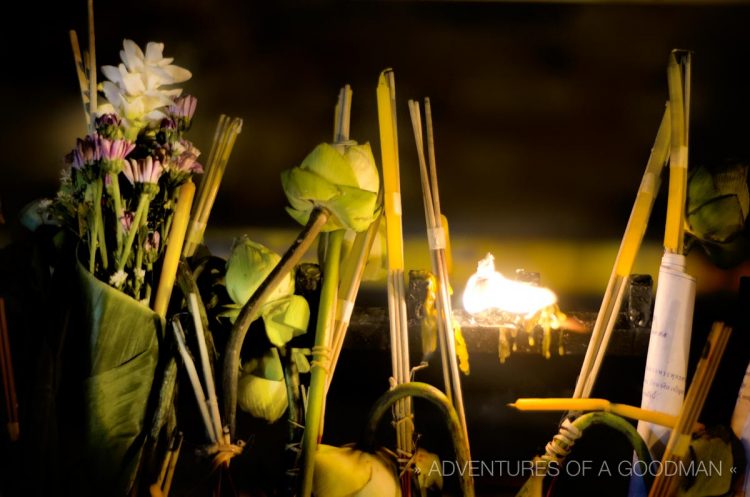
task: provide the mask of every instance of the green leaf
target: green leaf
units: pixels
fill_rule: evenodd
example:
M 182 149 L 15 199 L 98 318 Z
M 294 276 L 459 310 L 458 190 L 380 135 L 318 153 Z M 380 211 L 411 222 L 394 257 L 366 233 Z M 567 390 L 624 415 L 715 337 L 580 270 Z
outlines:
M 158 358 L 158 336 L 163 330 L 161 318 L 148 308 L 94 277 L 78 263 L 77 271 L 82 303 L 76 332 L 86 337 L 90 349 L 78 351 L 85 360 L 86 377 L 82 383 L 85 397 L 85 436 L 82 441 L 84 458 L 81 470 L 88 475 L 82 482 L 98 492 L 105 488 L 108 495 L 125 495 L 133 483 L 141 455 L 144 429 L 144 420 Z M 81 489 L 81 495 L 89 493 Z
M 692 441 L 691 446 L 693 469 L 688 476 L 687 488 L 681 487 L 677 495 L 681 497 L 696 497 L 725 495 L 730 489 L 733 474 L 728 469 L 733 466 L 733 460 L 731 444 L 722 438 L 704 435 Z M 721 472 L 715 468 L 727 468 Z

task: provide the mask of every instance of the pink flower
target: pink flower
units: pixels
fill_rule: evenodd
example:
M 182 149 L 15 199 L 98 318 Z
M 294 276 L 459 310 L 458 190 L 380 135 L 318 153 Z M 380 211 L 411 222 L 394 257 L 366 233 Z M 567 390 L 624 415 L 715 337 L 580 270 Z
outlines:
M 124 162 L 123 172 L 132 185 L 137 183 L 144 184 L 157 184 L 159 179 L 163 172 L 163 168 L 161 164 L 158 160 L 154 160 L 150 155 L 144 159 L 137 160 L 133 159 Z
M 195 112 L 197 104 L 197 98 L 191 95 L 184 95 L 174 99 L 174 103 L 169 108 L 169 113 L 176 118 L 182 118 L 189 122 L 192 118 Z
M 158 231 L 154 231 L 148 233 L 146 240 L 144 242 L 144 249 L 148 252 L 156 252 L 159 250 L 160 242 L 160 235 Z
M 120 222 L 122 226 L 125 233 L 129 232 L 131 228 L 134 216 L 134 213 L 126 210 L 120 218 Z
M 198 174 L 203 173 L 203 168 L 201 164 L 196 161 L 201 152 L 189 141 L 182 139 L 173 145 L 173 157 L 169 163 L 168 168 L 175 173 L 194 173 Z
M 110 139 L 99 137 L 99 149 L 101 154 L 101 158 L 107 161 L 115 161 L 123 159 L 135 148 L 135 144 L 123 139 Z

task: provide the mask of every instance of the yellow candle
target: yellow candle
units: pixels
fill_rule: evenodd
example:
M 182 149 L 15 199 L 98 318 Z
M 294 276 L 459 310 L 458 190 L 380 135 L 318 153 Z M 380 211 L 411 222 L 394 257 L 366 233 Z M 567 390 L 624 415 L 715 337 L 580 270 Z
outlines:
M 675 416 L 623 404 L 613 403 L 605 399 L 581 398 L 520 398 L 514 403 L 508 405 L 522 411 L 603 411 L 608 412 L 632 419 L 640 420 L 669 427 L 675 427 L 677 419 Z

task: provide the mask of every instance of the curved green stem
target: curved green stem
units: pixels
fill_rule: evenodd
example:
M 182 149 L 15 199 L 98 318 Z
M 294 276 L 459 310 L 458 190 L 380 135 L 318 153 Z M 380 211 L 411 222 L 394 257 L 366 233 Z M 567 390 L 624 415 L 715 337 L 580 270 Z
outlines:
M 104 222 L 101 205 L 103 196 L 103 181 L 100 177 L 96 183 L 96 192 L 97 200 L 95 206 L 95 215 L 97 219 L 96 225 L 97 229 L 98 246 L 103 267 L 106 271 L 108 267 L 108 259 L 106 241 L 104 227 Z
M 376 449 L 375 440 L 377 429 L 384 417 L 390 414 L 392 406 L 402 399 L 409 397 L 419 397 L 429 401 L 439 409 L 451 435 L 456 457 L 456 462 L 459 468 L 466 468 L 470 461 L 470 457 L 468 445 L 458 414 L 446 396 L 441 391 L 429 384 L 417 382 L 411 382 L 398 385 L 381 396 L 375 403 L 369 414 L 367 424 L 359 448 L 372 453 Z M 462 471 L 461 476 L 461 487 L 464 497 L 474 497 L 474 483 L 471 471 Z
M 240 365 L 240 351 L 250 325 L 259 315 L 263 305 L 285 276 L 292 270 L 312 244 L 316 237 L 328 220 L 330 213 L 325 209 L 320 207 L 313 210 L 307 223 L 303 230 L 271 272 L 261 284 L 251 298 L 246 302 L 234 324 L 226 347 L 224 361 L 223 372 L 224 414 L 229 427 L 231 435 L 234 436 L 235 428 L 237 397 L 237 388 Z
M 136 234 L 139 230 L 142 223 L 142 219 L 147 211 L 150 200 L 150 196 L 146 193 L 142 193 L 140 196 L 136 212 L 133 218 L 130 229 L 124 245 L 123 250 L 119 258 L 117 266 L 118 271 L 122 270 L 125 266 L 132 250 L 132 245 Z
M 345 230 L 337 230 L 330 234 L 326 250 L 322 284 L 318 312 L 318 316 L 311 368 L 311 377 L 302 447 L 303 467 L 301 497 L 309 497 L 312 493 L 313 479 L 314 457 L 317 451 L 323 418 L 323 408 L 325 397 L 325 389 L 330 361 L 330 352 L 329 345 L 335 317 L 342 243 L 344 238 Z

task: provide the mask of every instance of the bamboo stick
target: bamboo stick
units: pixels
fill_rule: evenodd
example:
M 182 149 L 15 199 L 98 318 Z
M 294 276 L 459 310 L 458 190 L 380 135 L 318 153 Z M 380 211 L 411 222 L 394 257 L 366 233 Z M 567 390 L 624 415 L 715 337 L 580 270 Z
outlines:
M 408 332 L 405 299 L 402 217 L 399 171 L 398 146 L 395 95 L 395 78 L 392 69 L 387 69 L 380 74 L 377 90 L 378 116 L 381 146 L 381 156 L 383 171 L 384 199 L 388 269 L 388 276 L 387 280 L 392 364 L 395 384 L 408 383 L 410 370 L 409 363 Z M 396 408 L 397 448 L 401 456 L 410 456 L 413 450 L 412 439 L 411 402 L 408 397 L 397 401 Z M 403 485 L 408 490 L 408 481 Z
M 153 308 L 154 312 L 165 318 L 174 284 L 185 237 L 195 190 L 195 184 L 189 179 L 180 188 L 174 214 L 173 221 L 168 237 L 166 250 Z
M 169 464 L 162 489 L 164 497 L 168 497 L 171 487 L 177 463 L 180 453 L 183 440 L 183 435 L 180 431 L 177 435 L 172 448 L 169 460 Z
M 10 345 L 5 303 L 4 299 L 0 296 L 0 365 L 2 372 L 2 378 L 5 394 L 7 421 L 7 428 L 10 440 L 14 442 L 18 440 L 20 433 L 18 406 L 12 360 L 12 353 Z
M 670 120 L 670 106 L 669 101 L 666 106 L 648 162 L 619 248 L 586 353 L 576 385 L 573 398 L 585 398 L 590 396 L 592 391 L 622 304 L 629 277 L 644 236 L 655 200 L 659 190 L 661 173 L 668 159 L 671 127 Z
M 692 432 L 705 403 L 706 399 L 720 362 L 731 334 L 731 329 L 720 322 L 716 322 L 713 326 L 696 369 L 694 376 L 677 420 L 676 426 L 672 431 L 663 457 L 661 467 L 665 467 L 667 462 L 679 463 L 688 456 Z M 649 497 L 668 497 L 674 495 L 679 484 L 679 475 L 667 476 L 664 472 L 660 472 L 656 477 L 649 493 Z

